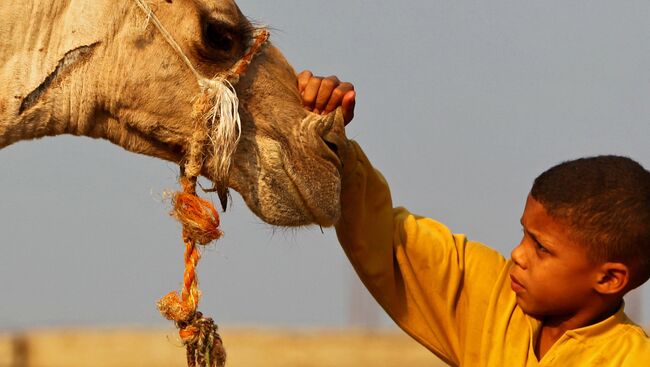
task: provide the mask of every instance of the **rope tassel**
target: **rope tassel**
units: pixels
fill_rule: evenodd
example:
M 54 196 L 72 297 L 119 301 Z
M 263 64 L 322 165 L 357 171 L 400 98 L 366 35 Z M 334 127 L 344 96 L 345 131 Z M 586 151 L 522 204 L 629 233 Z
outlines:
M 227 79 L 217 78 L 213 79 L 203 79 L 199 83 L 203 93 L 195 103 L 195 111 L 203 111 L 204 116 L 200 116 L 208 125 L 207 137 L 211 147 L 213 160 L 212 166 L 217 186 L 226 187 L 229 174 L 231 162 L 241 135 L 241 121 L 239 113 L 239 100 L 233 86 Z
M 222 340 L 218 332 L 218 327 L 211 318 L 204 317 L 202 313 L 197 311 L 201 293 L 198 287 L 198 280 L 196 274 L 196 268 L 201 256 L 198 246 L 207 244 L 221 237 L 223 233 L 219 229 L 219 216 L 212 203 L 197 196 L 195 190 L 196 180 L 182 176 L 181 183 L 184 191 L 175 193 L 172 200 L 173 208 L 171 214 L 183 225 L 183 239 L 186 247 L 184 260 L 185 266 L 183 285 L 180 295 L 174 291 L 162 298 L 157 304 L 158 308 L 163 316 L 169 320 L 174 321 L 179 330 L 179 335 L 186 348 L 188 367 L 225 367 L 226 355 Z

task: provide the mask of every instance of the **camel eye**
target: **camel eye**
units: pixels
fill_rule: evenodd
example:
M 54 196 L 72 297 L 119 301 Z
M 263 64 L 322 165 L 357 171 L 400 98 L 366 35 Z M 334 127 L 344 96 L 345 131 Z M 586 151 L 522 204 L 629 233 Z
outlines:
M 205 28 L 204 33 L 204 39 L 207 46 L 212 49 L 223 52 L 230 52 L 234 48 L 235 42 L 235 38 L 234 33 L 225 26 L 218 23 L 209 22 Z

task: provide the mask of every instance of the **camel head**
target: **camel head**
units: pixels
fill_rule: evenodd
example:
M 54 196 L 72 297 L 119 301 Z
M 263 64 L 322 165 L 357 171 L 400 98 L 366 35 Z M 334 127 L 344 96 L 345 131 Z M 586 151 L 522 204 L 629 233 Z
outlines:
M 29 50 L 39 50 L 51 64 L 37 77 L 25 75 L 13 93 L 23 97 L 7 102 L 14 118 L 0 118 L 0 147 L 13 143 L 7 137 L 12 123 L 47 119 L 46 127 L 26 136 L 14 136 L 14 141 L 65 133 L 107 139 L 130 151 L 181 163 L 189 150 L 196 127 L 192 106 L 201 92 L 196 75 L 209 79 L 229 69 L 243 57 L 254 39 L 256 29 L 232 0 L 147 0 L 147 4 L 196 70 L 195 74 L 134 0 L 70 0 L 48 1 L 32 0 L 47 11 L 59 11 L 63 16 L 48 19 L 45 14 L 40 21 L 61 23 L 41 27 L 52 34 L 46 45 L 30 45 Z M 324 117 L 307 112 L 302 106 L 294 70 L 276 47 L 268 42 L 259 49 L 246 71 L 233 86 L 239 99 L 239 114 L 241 118 L 241 136 L 231 159 L 227 185 L 240 193 L 251 210 L 263 220 L 273 225 L 294 226 L 315 223 L 324 226 L 332 226 L 339 217 L 340 165 L 336 147 L 345 142 L 342 114 L 338 111 Z M 220 179 L 213 163 L 220 158 L 207 149 L 202 174 L 212 180 Z M 17 67 L 17 62 L 1 58 L 3 68 Z M 15 15 L 3 14 L 0 8 L 0 17 L 21 18 Z

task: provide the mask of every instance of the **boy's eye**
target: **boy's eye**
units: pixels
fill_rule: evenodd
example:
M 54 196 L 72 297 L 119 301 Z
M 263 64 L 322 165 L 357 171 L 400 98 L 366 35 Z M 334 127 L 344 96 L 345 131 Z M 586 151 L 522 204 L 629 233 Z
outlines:
M 534 241 L 536 248 L 539 252 L 545 253 L 549 253 L 548 249 L 546 248 L 538 242 L 536 241 Z
M 529 238 L 535 247 L 536 251 L 540 252 L 541 253 L 550 253 L 550 251 L 545 247 L 533 236 L 529 233 L 527 232 L 525 228 L 521 228 L 524 234 L 524 236 Z

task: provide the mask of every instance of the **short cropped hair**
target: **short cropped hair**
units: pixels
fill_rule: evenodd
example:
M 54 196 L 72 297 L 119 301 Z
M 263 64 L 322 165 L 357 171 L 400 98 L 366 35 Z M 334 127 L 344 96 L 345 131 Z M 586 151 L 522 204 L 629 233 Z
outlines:
M 634 160 L 626 157 L 608 155 L 584 158 L 564 162 L 549 169 L 535 179 L 530 195 L 543 205 L 549 215 L 562 221 L 572 227 L 574 239 L 579 243 L 586 246 L 589 259 L 595 262 L 622 262 L 630 267 L 630 282 L 633 289 L 650 279 L 650 173 Z

